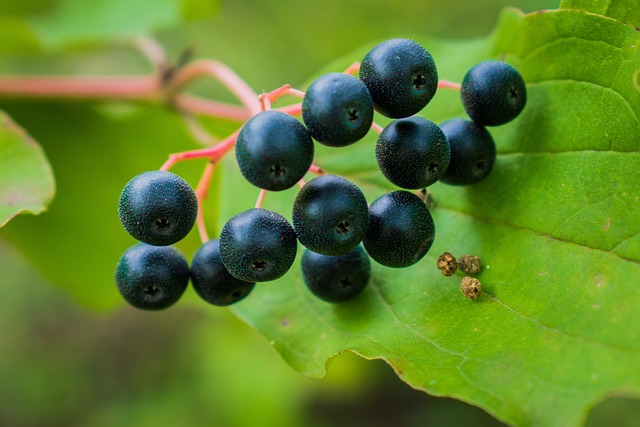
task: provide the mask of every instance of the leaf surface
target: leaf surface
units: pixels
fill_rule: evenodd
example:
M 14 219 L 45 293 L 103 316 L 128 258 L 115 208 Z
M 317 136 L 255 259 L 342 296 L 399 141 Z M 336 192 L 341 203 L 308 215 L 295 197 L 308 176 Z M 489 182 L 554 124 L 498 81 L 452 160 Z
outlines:
M 45 210 L 53 197 L 54 191 L 54 180 L 51 168 L 45 155 L 38 143 L 34 140 L 7 115 L 0 110 L 0 227 L 7 223 L 10 219 L 21 213 L 39 214 Z

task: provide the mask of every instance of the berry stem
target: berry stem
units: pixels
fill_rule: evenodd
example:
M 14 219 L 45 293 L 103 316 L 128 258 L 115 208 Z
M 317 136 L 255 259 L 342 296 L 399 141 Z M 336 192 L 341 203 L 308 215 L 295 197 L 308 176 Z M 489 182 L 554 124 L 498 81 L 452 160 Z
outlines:
M 262 208 L 262 205 L 267 193 L 267 190 L 263 189 L 261 189 L 257 200 L 256 203 L 255 208 Z
M 171 154 L 166 162 L 161 166 L 160 170 L 167 171 L 177 163 L 181 161 L 194 159 L 207 158 L 212 162 L 216 163 L 220 161 L 221 158 L 235 146 L 235 143 L 240 130 L 238 130 L 219 143 L 212 147 Z
M 180 95 L 175 97 L 173 104 L 180 110 L 187 112 L 235 121 L 243 122 L 251 118 L 251 114 L 243 107 L 210 100 L 195 96 L 189 95 Z
M 161 85 L 157 76 L 88 77 L 20 76 L 1 76 L 0 81 L 0 96 L 12 98 L 67 99 L 94 100 L 124 100 L 157 101 L 162 98 Z
M 169 63 L 165 52 L 161 45 L 154 39 L 146 36 L 141 36 L 133 39 L 133 45 L 143 56 L 147 58 L 159 76 L 164 76 L 169 70 Z
M 343 73 L 346 74 L 354 75 L 359 72 L 360 66 L 360 62 L 356 61 L 347 68 Z
M 259 101 L 261 102 L 263 111 L 271 109 L 271 103 L 275 103 L 281 97 L 286 95 L 290 95 L 295 96 L 300 98 L 304 98 L 305 93 L 299 90 L 295 89 L 289 84 L 286 84 L 270 92 L 264 93 L 259 96 Z
M 197 60 L 180 69 L 171 80 L 168 90 L 169 94 L 179 92 L 190 83 L 203 76 L 210 76 L 216 79 L 232 92 L 245 107 L 250 114 L 254 115 L 261 111 L 261 107 L 258 101 L 258 95 L 249 87 L 247 83 L 243 80 L 227 66 L 220 62 L 213 60 Z
M 371 126 L 371 129 L 375 131 L 376 133 L 380 134 L 383 130 L 384 128 L 380 125 L 374 122 L 373 122 Z
M 208 196 L 208 192 L 215 170 L 216 164 L 211 160 L 205 167 L 203 173 L 195 191 L 198 202 L 198 211 L 196 221 L 199 234 L 202 244 L 206 243 L 209 239 L 204 219 L 203 206 L 203 202 Z
M 309 169 L 309 172 L 319 176 L 323 175 L 326 173 L 323 169 L 318 166 L 314 164 L 312 164 Z
M 438 83 L 438 88 L 449 89 L 457 90 L 461 90 L 461 84 L 444 80 L 439 80 Z

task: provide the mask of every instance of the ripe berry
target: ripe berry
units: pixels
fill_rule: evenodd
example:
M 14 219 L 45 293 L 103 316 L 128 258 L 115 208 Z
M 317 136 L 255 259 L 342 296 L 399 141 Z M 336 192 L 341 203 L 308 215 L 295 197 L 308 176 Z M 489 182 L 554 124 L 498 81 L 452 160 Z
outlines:
M 208 303 L 218 306 L 226 306 L 237 302 L 248 296 L 255 287 L 255 283 L 237 279 L 230 274 L 224 266 L 220 257 L 219 244 L 219 239 L 213 239 L 203 244 L 193 257 L 191 268 L 191 279 L 193 287 L 198 295 Z
M 184 238 L 191 230 L 196 220 L 198 205 L 195 193 L 188 183 L 178 176 L 170 172 L 164 171 L 149 171 L 138 175 L 130 180 L 125 186 L 121 193 L 118 208 L 119 217 L 126 231 L 136 239 L 149 244 L 161 246 L 173 244 Z
M 407 267 L 414 264 L 424 257 L 432 245 L 435 235 L 435 226 L 430 213 L 421 199 L 414 194 L 403 190 L 399 190 L 383 195 L 374 201 L 370 207 L 370 221 L 369 228 L 363 242 L 366 251 L 374 260 L 383 265 L 396 268 Z
M 452 119 L 441 124 L 441 128 L 445 135 L 450 146 L 451 153 L 449 166 L 440 181 L 452 185 L 469 185 L 479 182 L 489 174 L 493 167 L 496 157 L 496 148 L 490 133 L 483 127 L 471 121 L 460 119 Z
M 157 310 L 167 308 L 176 302 L 183 294 L 188 284 L 189 278 L 189 266 L 183 255 L 177 250 L 170 246 L 154 246 L 143 243 L 139 243 L 126 250 L 118 262 L 115 275 L 117 288 L 127 302 L 137 308 L 149 310 Z
M 235 149 L 237 161 L 243 176 L 251 183 L 260 188 L 272 191 L 279 191 L 287 189 L 296 184 L 307 172 L 312 163 L 314 151 L 313 141 L 303 124 L 291 115 L 278 111 L 270 110 L 259 113 L 244 124 L 238 136 Z
M 435 94 L 438 82 L 437 70 L 433 59 L 429 52 L 416 42 L 408 39 L 396 38 L 381 43 L 368 52 L 361 63 L 360 72 L 360 77 L 371 94 L 376 111 L 388 117 L 395 118 L 403 118 L 415 114 L 425 107 Z
M 297 249 L 297 242 L 295 233 L 292 227 L 286 219 L 276 212 L 260 208 L 255 208 L 243 212 L 231 218 L 222 229 L 220 236 L 220 254 L 223 264 L 234 277 L 250 282 L 260 282 L 274 280 L 284 275 L 290 268 L 295 258 Z
M 303 278 L 306 285 L 313 294 L 324 301 L 335 303 L 352 299 L 364 289 L 369 281 L 371 268 L 369 258 L 360 245 L 353 250 L 340 256 L 328 256 L 305 250 L 301 262 Z
M 342 147 L 353 143 L 363 138 L 371 126 L 373 119 L 373 102 L 368 90 L 361 80 L 351 75 L 340 73 L 329 73 L 318 78 L 309 86 L 302 103 L 302 117 L 309 132 L 314 139 L 325 145 L 335 147 Z
M 436 124 L 419 116 L 415 116 L 397 120 L 387 125 L 379 136 L 376 147 L 376 159 L 379 167 L 385 177 L 394 184 L 400 187 L 408 189 L 415 189 L 424 188 L 436 182 L 446 170 L 449 164 L 450 150 L 444 134 Z
M 527 96 L 525 83 L 519 72 L 511 66 L 503 62 L 495 61 L 486 61 L 478 64 L 469 70 L 463 79 L 460 92 L 463 105 L 470 118 L 479 125 L 486 126 L 493 126 L 505 124 L 518 116 L 525 106 Z
M 366 232 L 369 222 L 369 214 L 367 202 L 363 193 L 356 185 L 344 178 L 334 175 L 324 175 L 313 179 L 304 185 L 295 199 L 292 216 L 294 229 L 298 238 L 303 245 L 312 251 L 327 255 L 341 255 L 353 250 L 362 240 Z

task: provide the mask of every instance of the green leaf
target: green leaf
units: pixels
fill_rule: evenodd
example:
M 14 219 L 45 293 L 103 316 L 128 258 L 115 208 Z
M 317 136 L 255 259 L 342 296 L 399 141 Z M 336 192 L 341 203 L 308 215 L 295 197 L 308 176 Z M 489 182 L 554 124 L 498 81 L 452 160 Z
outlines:
M 46 209 L 54 195 L 54 181 L 52 171 L 44 153 L 39 145 L 7 115 L 0 111 L 0 228 L 12 218 L 21 213 L 39 214 Z
M 567 10 L 524 15 L 511 11 L 505 13 L 495 34 L 488 40 L 470 43 L 448 43 L 425 39 L 419 41 L 434 54 L 441 78 L 458 81 L 473 64 L 486 59 L 501 58 L 519 67 L 528 85 L 529 102 L 521 117 L 506 126 L 491 129 L 499 150 L 497 165 L 488 180 L 466 189 L 438 184 L 431 189 L 436 204 L 433 213 L 437 229 L 436 243 L 424 262 L 400 271 L 375 265 L 371 286 L 356 300 L 340 305 L 329 305 L 312 297 L 302 284 L 298 268 L 278 283 L 261 285 L 253 297 L 235 308 L 238 313 L 262 332 L 293 367 L 311 376 L 323 376 L 327 359 L 347 348 L 367 358 L 384 358 L 410 386 L 437 395 L 453 396 L 481 407 L 510 424 L 526 426 L 577 425 L 584 421 L 588 409 L 610 394 L 640 395 L 640 375 L 635 366 L 640 357 L 640 333 L 635 325 L 640 307 L 640 196 L 637 189 L 640 178 L 640 101 L 637 78 L 640 61 L 640 32 L 613 20 L 579 11 Z M 347 175 L 365 189 L 370 198 L 393 188 L 376 171 L 372 139 L 344 150 L 320 150 L 316 161 L 329 171 Z M 485 294 L 475 303 L 464 298 L 458 289 L 459 279 L 441 277 L 434 260 L 442 251 L 480 255 L 486 266 L 480 276 Z M 442 91 L 423 114 L 437 122 L 464 114 L 456 93 Z M 288 213 L 291 202 L 278 195 L 267 199 L 266 207 Z M 223 201 L 250 189 L 229 180 L 222 191 Z M 368 47 L 332 67 L 337 69 L 363 57 Z M 239 209 L 235 206 L 224 209 L 223 219 Z
M 36 36 L 29 25 L 22 19 L 17 17 L 0 15 L 0 55 L 25 54 L 37 53 L 41 51 L 41 46 Z
M 582 10 L 604 16 L 607 16 L 640 28 L 640 8 L 633 1 L 621 0 L 562 0 L 560 6 L 563 9 L 573 9 Z
M 40 37 L 43 43 L 51 47 L 56 48 L 68 43 L 89 40 L 108 38 L 120 38 L 141 36 L 158 29 L 172 26 L 178 24 L 181 20 L 181 0 L 94 0 L 90 1 L 78 0 L 59 0 L 57 5 L 47 14 L 34 15 L 30 20 L 33 27 Z

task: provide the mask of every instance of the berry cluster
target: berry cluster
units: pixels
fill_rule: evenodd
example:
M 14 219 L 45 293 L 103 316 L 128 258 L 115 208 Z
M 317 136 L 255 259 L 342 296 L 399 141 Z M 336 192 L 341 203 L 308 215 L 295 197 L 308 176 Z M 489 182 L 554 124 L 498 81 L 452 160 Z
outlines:
M 263 99 L 262 110 L 245 122 L 233 141 L 237 163 L 244 179 L 262 190 L 258 205 L 227 220 L 218 239 L 207 240 L 195 255 L 190 267 L 181 253 L 170 246 L 188 235 L 200 213 L 196 192 L 181 178 L 166 170 L 146 172 L 133 178 L 122 190 L 118 210 L 124 229 L 141 242 L 127 250 L 119 261 L 116 271 L 117 287 L 128 302 L 142 309 L 163 309 L 177 301 L 191 281 L 198 295 L 213 305 L 229 305 L 246 297 L 254 289 L 255 283 L 278 279 L 288 272 L 296 257 L 299 242 L 306 248 L 301 260 L 304 283 L 313 294 L 327 302 L 341 302 L 355 297 L 369 282 L 371 271 L 370 258 L 387 267 L 400 268 L 414 265 L 427 254 L 435 238 L 435 224 L 425 203 L 413 190 L 422 190 L 438 181 L 455 185 L 466 185 L 478 182 L 490 172 L 496 157 L 495 144 L 485 127 L 507 123 L 520 113 L 527 97 L 524 83 L 517 71 L 505 63 L 493 61 L 478 64 L 468 72 L 460 86 L 462 102 L 472 120 L 451 120 L 439 125 L 415 115 L 429 103 L 439 86 L 436 64 L 427 50 L 410 39 L 389 39 L 368 52 L 359 67 L 359 78 L 347 73 L 328 73 L 315 80 L 304 94 L 286 86 L 273 93 L 301 95 L 300 120 L 287 112 L 270 109 L 269 98 Z M 384 194 L 369 205 L 362 191 L 354 183 L 340 176 L 325 173 L 313 164 L 314 141 L 330 147 L 343 147 L 360 141 L 372 127 L 380 133 L 376 146 L 376 159 L 383 176 L 402 189 Z M 292 208 L 292 224 L 280 214 L 260 207 L 265 191 L 283 191 L 298 184 L 300 188 Z M 374 123 L 374 111 L 395 120 L 383 129 Z M 310 170 L 320 175 L 306 183 L 303 178 Z

